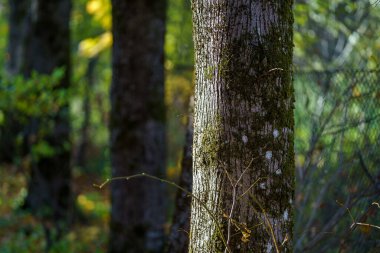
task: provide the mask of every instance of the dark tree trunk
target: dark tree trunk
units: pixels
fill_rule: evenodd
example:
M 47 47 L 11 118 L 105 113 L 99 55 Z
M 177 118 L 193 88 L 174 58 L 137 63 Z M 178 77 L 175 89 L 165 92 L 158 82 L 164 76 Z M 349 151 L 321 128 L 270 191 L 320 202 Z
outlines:
M 177 191 L 173 220 L 169 237 L 168 244 L 166 251 L 168 253 L 188 253 L 190 226 L 190 213 L 191 199 L 189 195 L 185 192 L 181 190 Z M 186 135 L 185 144 L 183 151 L 183 156 L 181 164 L 181 174 L 179 182 L 179 186 L 190 192 L 192 191 L 192 160 L 193 162 L 192 153 L 193 131 L 193 104 L 194 103 L 190 102 L 190 112 L 188 118 L 188 123 L 186 131 Z M 191 101 L 194 99 L 190 99 Z
M 33 1 L 10 1 L 10 33 L 9 44 L 10 60 L 8 64 L 8 72 L 12 75 L 21 74 L 28 78 L 33 71 L 42 74 L 50 74 L 57 68 L 62 66 L 65 70 L 65 74 L 56 89 L 68 89 L 70 81 L 70 37 L 69 24 L 71 5 L 70 0 L 37 0 Z M 31 176 L 28 183 L 28 194 L 25 200 L 24 207 L 33 211 L 35 215 L 50 219 L 55 222 L 57 228 L 62 229 L 62 225 L 67 223 L 71 213 L 72 201 L 70 182 L 71 178 L 70 161 L 70 141 L 69 110 L 68 105 L 63 105 L 56 114 L 49 119 L 51 125 L 47 134 L 42 137 L 56 153 L 52 157 L 40 157 L 32 163 Z M 30 152 L 31 144 L 30 139 L 36 136 L 39 127 L 48 128 L 44 125 L 45 119 L 31 119 L 27 127 L 26 144 Z
M 292 252 L 292 244 L 293 210 L 292 206 L 294 187 L 293 118 L 292 57 L 293 48 L 292 37 L 292 1 L 242 0 L 223 0 L 219 1 L 193 0 L 193 13 L 196 71 L 193 156 L 193 196 L 191 209 L 190 252 Z
M 29 31 L 31 25 L 30 18 L 30 11 L 31 0 L 9 0 L 9 29 L 8 48 L 8 52 L 9 56 L 6 67 L 7 73 L 11 75 L 24 74 L 23 67 L 27 59 L 25 58 L 27 37 L 31 35 Z
M 112 177 L 127 176 L 142 172 L 161 177 L 165 176 L 165 155 L 166 151 L 165 134 L 164 77 L 163 57 L 165 24 L 165 13 L 166 5 L 165 0 L 157 0 L 153 1 L 145 0 L 112 0 L 113 29 L 113 74 L 111 92 L 111 103 L 110 140 L 112 171 Z M 127 181 L 114 181 L 111 185 L 111 197 L 112 205 L 110 231 L 109 252 L 161 252 L 164 244 L 164 224 L 166 220 L 166 199 L 165 186 L 161 183 L 144 178 Z
M 29 28 L 30 22 L 28 22 L 28 15 L 30 3 L 30 0 L 18 0 L 20 1 L 9 0 L 9 20 L 8 55 L 8 59 L 6 63 L 6 73 L 10 76 L 19 74 L 23 74 L 21 66 L 24 64 L 25 58 L 25 47 L 27 32 Z M 18 134 L 22 132 L 23 126 L 17 119 L 18 113 L 11 110 L 5 113 L 6 122 L 0 126 L 0 162 L 11 163 L 18 152 L 15 142 Z

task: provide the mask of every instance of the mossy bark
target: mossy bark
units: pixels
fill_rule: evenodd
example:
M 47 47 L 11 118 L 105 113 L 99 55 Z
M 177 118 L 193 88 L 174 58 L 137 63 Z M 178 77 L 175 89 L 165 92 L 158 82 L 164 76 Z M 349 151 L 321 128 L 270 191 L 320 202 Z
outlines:
M 152 175 L 160 177 L 165 177 L 165 155 L 166 151 L 165 136 L 164 79 L 163 57 L 165 24 L 165 13 L 166 5 L 165 0 L 158 0 L 154 1 L 146 0 L 137 1 L 131 0 L 112 0 L 113 29 L 113 42 L 112 64 L 113 72 L 111 92 L 110 146 L 111 150 L 112 177 L 127 176 L 143 172 Z M 112 203 L 109 245 L 109 252 L 162 252 L 164 243 L 164 224 L 166 220 L 166 203 L 165 184 L 145 178 L 128 181 L 114 181 L 111 185 L 111 199 Z
M 50 1 L 46 0 L 9 1 L 10 9 L 9 58 L 7 65 L 7 72 L 11 75 L 22 75 L 26 78 L 30 77 L 33 71 L 42 74 L 51 74 L 55 69 L 60 67 L 65 69 L 65 73 L 56 89 L 66 90 L 70 85 L 70 34 L 69 25 L 71 6 L 71 0 Z M 23 207 L 32 210 L 34 214 L 54 222 L 59 230 L 70 221 L 73 205 L 71 187 L 70 148 L 70 135 L 69 112 L 68 104 L 64 104 L 55 115 L 49 116 L 51 120 L 51 125 L 48 132 L 42 137 L 55 152 L 54 156 L 42 156 L 32 162 L 31 169 L 31 175 L 28 181 L 28 192 Z M 47 119 L 41 118 L 34 118 L 22 124 L 25 137 L 24 145 L 27 152 L 31 152 L 33 140 L 38 134 L 39 129 L 48 127 L 42 124 Z
M 292 8 L 293 1 L 239 0 L 193 0 L 193 13 L 196 71 L 193 155 L 193 193 L 196 197 L 192 201 L 190 240 L 189 252 L 292 252 L 293 221 L 294 169 L 293 132 L 294 119 L 293 112 L 294 94 L 292 84 L 292 55 L 293 51 L 292 32 L 293 19 Z

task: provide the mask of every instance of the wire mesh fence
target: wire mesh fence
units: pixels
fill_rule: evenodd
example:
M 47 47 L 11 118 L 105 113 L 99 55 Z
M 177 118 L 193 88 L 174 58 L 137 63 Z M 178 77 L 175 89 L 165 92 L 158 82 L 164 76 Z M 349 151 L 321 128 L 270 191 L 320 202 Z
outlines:
M 352 252 L 368 252 L 373 249 L 380 250 L 380 229 L 369 225 L 380 225 L 380 210 L 375 204 L 380 201 L 380 148 L 380 70 L 335 70 L 319 72 L 317 71 L 299 72 L 294 73 L 294 84 L 296 96 L 295 111 L 295 123 L 296 175 L 297 184 L 296 197 L 295 252 L 335 252 L 348 249 Z M 365 226 L 356 223 L 370 224 Z

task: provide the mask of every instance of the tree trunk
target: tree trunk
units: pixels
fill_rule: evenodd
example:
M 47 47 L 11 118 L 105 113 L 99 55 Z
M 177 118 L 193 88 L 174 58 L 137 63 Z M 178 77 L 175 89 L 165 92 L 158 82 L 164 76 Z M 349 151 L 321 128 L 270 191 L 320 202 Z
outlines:
M 95 83 L 95 70 L 98 59 L 98 55 L 94 57 L 89 59 L 88 61 L 86 75 L 86 80 L 84 92 L 83 105 L 82 109 L 84 116 L 83 122 L 80 131 L 80 139 L 75 157 L 75 165 L 81 167 L 82 171 L 86 171 L 87 163 L 87 159 L 88 147 L 90 143 L 90 131 L 91 109 L 91 91 Z
M 30 19 L 30 12 L 31 0 L 9 0 L 9 28 L 8 47 L 8 51 L 9 57 L 6 66 L 7 74 L 12 75 L 23 74 L 23 69 L 22 67 L 27 59 L 25 58 L 26 46 L 27 37 L 30 36 L 29 29 L 31 24 Z
M 292 81 L 292 26 L 293 22 L 292 1 L 240 0 L 223 0 L 219 1 L 193 0 L 193 12 L 196 72 L 193 155 L 193 196 L 191 211 L 190 252 L 292 252 L 292 239 L 293 215 L 292 206 L 294 191 L 293 112 L 294 104 Z
M 8 56 L 5 67 L 7 75 L 11 76 L 23 73 L 21 67 L 26 59 L 24 55 L 26 38 L 30 23 L 27 18 L 30 4 L 30 0 L 18 0 L 20 1 L 8 0 L 9 8 L 9 25 L 8 46 L 7 50 Z M 17 112 L 10 110 L 5 112 L 5 117 L 6 121 L 0 127 L 0 162 L 12 163 L 18 152 L 16 141 L 17 135 L 23 130 L 23 126 L 19 121 Z
M 185 192 L 178 189 L 176 197 L 176 203 L 173 220 L 170 233 L 167 247 L 166 252 L 171 253 L 188 253 L 190 222 L 190 213 L 191 199 L 189 195 Z M 190 192 L 192 191 L 192 163 L 193 159 L 192 154 L 193 130 L 193 98 L 190 99 L 188 122 L 187 126 L 186 133 L 185 145 L 183 149 L 183 156 L 181 164 L 181 174 L 179 182 L 179 186 Z
M 114 43 L 113 48 L 113 75 L 111 91 L 111 103 L 110 140 L 112 171 L 112 177 L 127 176 L 141 172 L 161 177 L 165 176 L 165 118 L 164 95 L 164 75 L 163 58 L 165 23 L 165 0 L 148 1 L 112 0 L 112 6 Z M 114 181 L 111 185 L 111 198 L 112 204 L 110 232 L 109 252 L 161 252 L 164 241 L 164 224 L 166 220 L 166 198 L 165 187 L 162 183 L 145 178 L 128 181 Z
M 28 78 L 33 71 L 42 74 L 50 74 L 57 68 L 62 66 L 65 70 L 64 76 L 56 89 L 68 89 L 70 81 L 70 37 L 69 24 L 71 5 L 70 0 L 59 0 L 55 1 L 43 0 L 33 1 L 10 1 L 10 32 L 9 43 L 10 60 L 8 64 L 8 72 L 12 75 L 21 74 Z M 52 124 L 51 129 L 43 138 L 55 152 L 55 156 L 47 157 L 41 157 L 32 164 L 31 175 L 28 184 L 28 193 L 23 207 L 33 211 L 35 215 L 50 219 L 55 222 L 57 228 L 66 223 L 70 217 L 72 205 L 72 201 L 70 181 L 71 181 L 69 132 L 70 133 L 68 105 L 63 105 L 51 119 Z M 43 123 L 44 119 L 31 119 L 28 123 L 27 145 L 30 152 L 31 144 L 28 139 L 37 135 L 37 130 Z

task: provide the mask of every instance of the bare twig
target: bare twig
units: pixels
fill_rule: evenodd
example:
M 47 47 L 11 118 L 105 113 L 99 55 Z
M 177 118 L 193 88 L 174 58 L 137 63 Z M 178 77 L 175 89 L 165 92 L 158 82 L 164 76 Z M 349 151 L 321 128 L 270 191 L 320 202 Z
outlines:
M 360 150 L 358 150 L 358 154 L 360 166 L 363 170 L 365 174 L 368 178 L 373 184 L 375 187 L 376 185 L 376 181 L 369 171 L 367 165 L 365 163 L 364 159 Z
M 380 226 L 378 226 L 366 223 L 356 222 L 350 226 L 352 227 L 356 225 L 363 226 L 365 226 L 375 228 L 380 230 Z
M 356 222 L 350 211 L 348 207 L 346 207 L 347 212 L 348 212 L 350 217 L 352 221 L 352 223 L 350 227 L 350 229 L 354 229 L 356 225 L 370 227 L 375 228 L 380 230 L 380 226 L 378 226 L 371 224 L 359 222 Z M 336 202 L 343 207 L 343 204 L 337 201 Z M 374 202 L 372 204 L 376 203 L 378 206 L 378 203 Z
M 184 188 L 178 185 L 174 182 L 167 180 L 148 174 L 144 173 L 140 173 L 140 174 L 131 175 L 131 176 L 120 177 L 116 177 L 109 179 L 106 180 L 106 181 L 99 185 L 95 184 L 92 185 L 97 188 L 101 189 L 109 183 L 113 181 L 122 180 L 128 180 L 141 177 L 144 177 L 159 181 L 165 183 L 166 183 L 184 192 L 196 200 L 207 212 L 215 223 L 216 225 L 217 230 L 220 236 L 223 243 L 227 249 L 227 253 L 232 253 L 228 247 L 226 240 L 223 235 L 222 231 L 218 222 L 218 220 L 205 203 L 204 203 L 196 196 L 191 192 Z
M 229 179 L 233 188 L 232 195 L 232 203 L 230 212 L 228 217 L 227 232 L 227 247 L 226 247 L 224 252 L 226 253 L 228 249 L 231 237 L 231 222 L 233 215 L 234 210 L 236 202 L 236 194 L 237 188 L 243 176 L 253 162 L 254 158 L 252 158 L 250 162 L 243 172 L 241 174 L 235 184 L 233 183 L 232 179 L 227 171 L 226 172 Z
M 265 210 L 256 198 L 255 196 L 254 196 L 250 193 L 248 193 L 249 195 L 252 199 L 259 207 L 264 216 L 264 218 L 268 228 L 269 228 L 269 233 L 274 244 L 276 251 L 276 253 L 280 253 L 279 248 L 277 244 L 276 238 L 275 237 L 273 228 L 268 218 Z M 284 241 L 283 243 L 285 243 Z M 257 211 L 256 212 L 257 214 Z

